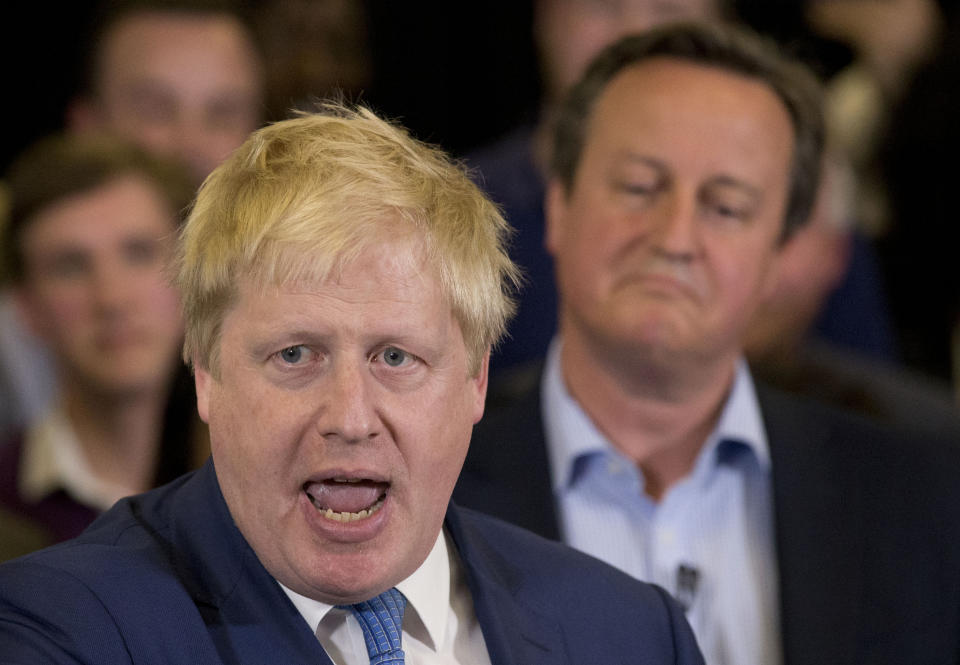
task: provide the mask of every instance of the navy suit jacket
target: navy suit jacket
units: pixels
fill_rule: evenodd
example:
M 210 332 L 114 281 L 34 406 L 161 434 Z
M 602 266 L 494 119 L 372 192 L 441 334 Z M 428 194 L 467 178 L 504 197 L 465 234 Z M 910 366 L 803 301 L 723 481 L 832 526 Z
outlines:
M 886 428 L 864 418 L 758 386 L 758 394 L 770 447 L 784 665 L 960 664 L 960 454 L 957 441 Z M 541 411 L 539 381 L 534 381 L 517 400 L 490 413 L 476 427 L 466 463 L 453 497 L 459 504 L 490 512 L 554 540 L 561 537 L 553 495 Z
M 181 663 L 322 664 L 330 662 L 310 628 L 256 556 L 234 524 L 219 489 L 211 462 L 204 468 L 165 487 L 118 503 L 76 540 L 0 565 L 0 663 L 86 663 L 92 665 Z M 526 665 L 566 663 L 703 663 L 683 614 L 663 590 L 638 583 L 604 564 L 497 520 L 450 505 L 445 525 L 461 558 L 492 663 Z

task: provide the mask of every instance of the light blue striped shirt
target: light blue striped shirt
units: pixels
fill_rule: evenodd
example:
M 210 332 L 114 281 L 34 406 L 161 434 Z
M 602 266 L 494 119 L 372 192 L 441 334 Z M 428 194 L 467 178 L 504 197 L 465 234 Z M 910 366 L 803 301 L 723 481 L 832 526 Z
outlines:
M 780 663 L 778 586 L 773 537 L 771 479 L 769 450 L 754 387 L 745 362 L 738 362 L 731 390 L 716 427 L 701 450 L 689 475 L 670 488 L 658 504 L 644 494 L 644 478 L 639 469 L 604 437 L 565 388 L 560 367 L 560 343 L 556 339 L 549 350 L 542 389 L 543 412 L 554 492 L 565 542 L 643 580 L 656 583 L 674 594 L 687 608 L 687 615 L 708 665 L 776 665 Z

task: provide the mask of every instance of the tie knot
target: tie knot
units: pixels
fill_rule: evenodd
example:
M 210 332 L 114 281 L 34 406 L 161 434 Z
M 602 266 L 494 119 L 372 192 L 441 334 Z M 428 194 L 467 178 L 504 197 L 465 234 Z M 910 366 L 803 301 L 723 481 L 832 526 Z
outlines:
M 350 610 L 358 620 L 363 632 L 371 665 L 404 664 L 404 653 L 401 648 L 401 628 L 406 599 L 396 588 L 391 588 L 372 599 L 351 605 L 341 607 Z

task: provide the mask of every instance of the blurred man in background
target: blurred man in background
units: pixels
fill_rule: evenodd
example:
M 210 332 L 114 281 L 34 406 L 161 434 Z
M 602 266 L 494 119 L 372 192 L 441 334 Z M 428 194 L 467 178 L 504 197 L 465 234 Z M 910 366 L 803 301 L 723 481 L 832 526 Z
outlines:
M 60 388 L 52 405 L 31 425 L 16 432 L 0 449 L 0 521 L 4 522 L 0 558 L 7 558 L 78 534 L 98 514 L 123 496 L 150 488 L 195 466 L 189 384 L 186 390 L 176 380 L 184 372 L 177 356 L 183 333 L 178 298 L 164 271 L 176 236 L 179 216 L 192 197 L 190 181 L 177 165 L 159 161 L 138 148 L 108 137 L 53 137 L 36 144 L 12 165 L 9 175 L 11 213 L 3 243 L 15 302 L 30 329 L 52 354 Z
M 91 45 L 89 61 L 82 87 L 67 112 L 67 125 L 73 130 L 111 132 L 134 142 L 155 153 L 182 160 L 198 183 L 261 123 L 263 89 L 262 66 L 252 34 L 227 2 L 197 1 L 164 2 L 131 0 L 105 5 Z
M 552 260 L 544 246 L 544 224 L 543 201 L 550 149 L 550 134 L 556 106 L 596 53 L 622 36 L 671 21 L 686 19 L 714 20 L 724 15 L 726 3 L 722 0 L 618 0 L 597 2 L 590 0 L 539 0 L 534 7 L 534 38 L 539 56 L 542 86 L 541 114 L 535 125 L 522 127 L 493 144 L 469 156 L 469 162 L 479 170 L 478 182 L 504 209 L 507 218 L 516 231 L 511 247 L 511 255 L 525 271 L 526 281 L 520 297 L 517 315 L 511 323 L 509 337 L 493 356 L 492 367 L 495 372 L 542 357 L 556 328 L 557 309 Z
M 960 459 L 956 441 L 891 427 L 755 385 L 742 353 L 752 315 L 776 288 L 786 242 L 805 226 L 816 197 L 824 132 L 819 87 L 810 72 L 749 32 L 718 25 L 676 24 L 625 38 L 601 53 L 573 89 L 559 112 L 547 202 L 547 244 L 556 261 L 561 307 L 560 329 L 531 390 L 479 422 L 454 499 L 558 539 L 671 591 L 683 603 L 707 661 L 715 665 L 858 665 L 897 662 L 955 663 L 960 611 Z
M 262 112 L 262 63 L 253 36 L 237 12 L 235 3 L 213 0 L 106 0 L 96 8 L 79 89 L 66 114 L 68 131 L 105 133 L 120 136 L 154 153 L 183 163 L 195 186 L 260 124 Z M 26 328 L 6 294 L 0 296 L 0 410 L 0 431 L 8 431 L 34 420 L 49 406 L 57 387 L 48 354 Z
M 816 336 L 814 329 L 825 303 L 837 290 L 848 267 L 855 238 L 853 202 L 855 187 L 844 153 L 831 149 L 826 156 L 816 203 L 809 221 L 792 235 L 780 252 L 778 272 L 771 295 L 755 311 L 745 332 L 745 354 L 756 377 L 781 389 L 858 411 L 885 422 L 935 432 L 960 431 L 960 408 L 946 383 L 902 366 L 872 358 Z

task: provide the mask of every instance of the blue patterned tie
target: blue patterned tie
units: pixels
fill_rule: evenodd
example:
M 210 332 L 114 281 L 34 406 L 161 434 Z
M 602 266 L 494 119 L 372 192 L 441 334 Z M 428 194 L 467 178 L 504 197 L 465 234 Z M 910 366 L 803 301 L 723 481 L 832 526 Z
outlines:
M 406 599 L 397 589 L 393 588 L 368 601 L 341 607 L 351 610 L 362 628 L 371 665 L 403 665 L 405 655 L 401 647 L 401 628 Z

